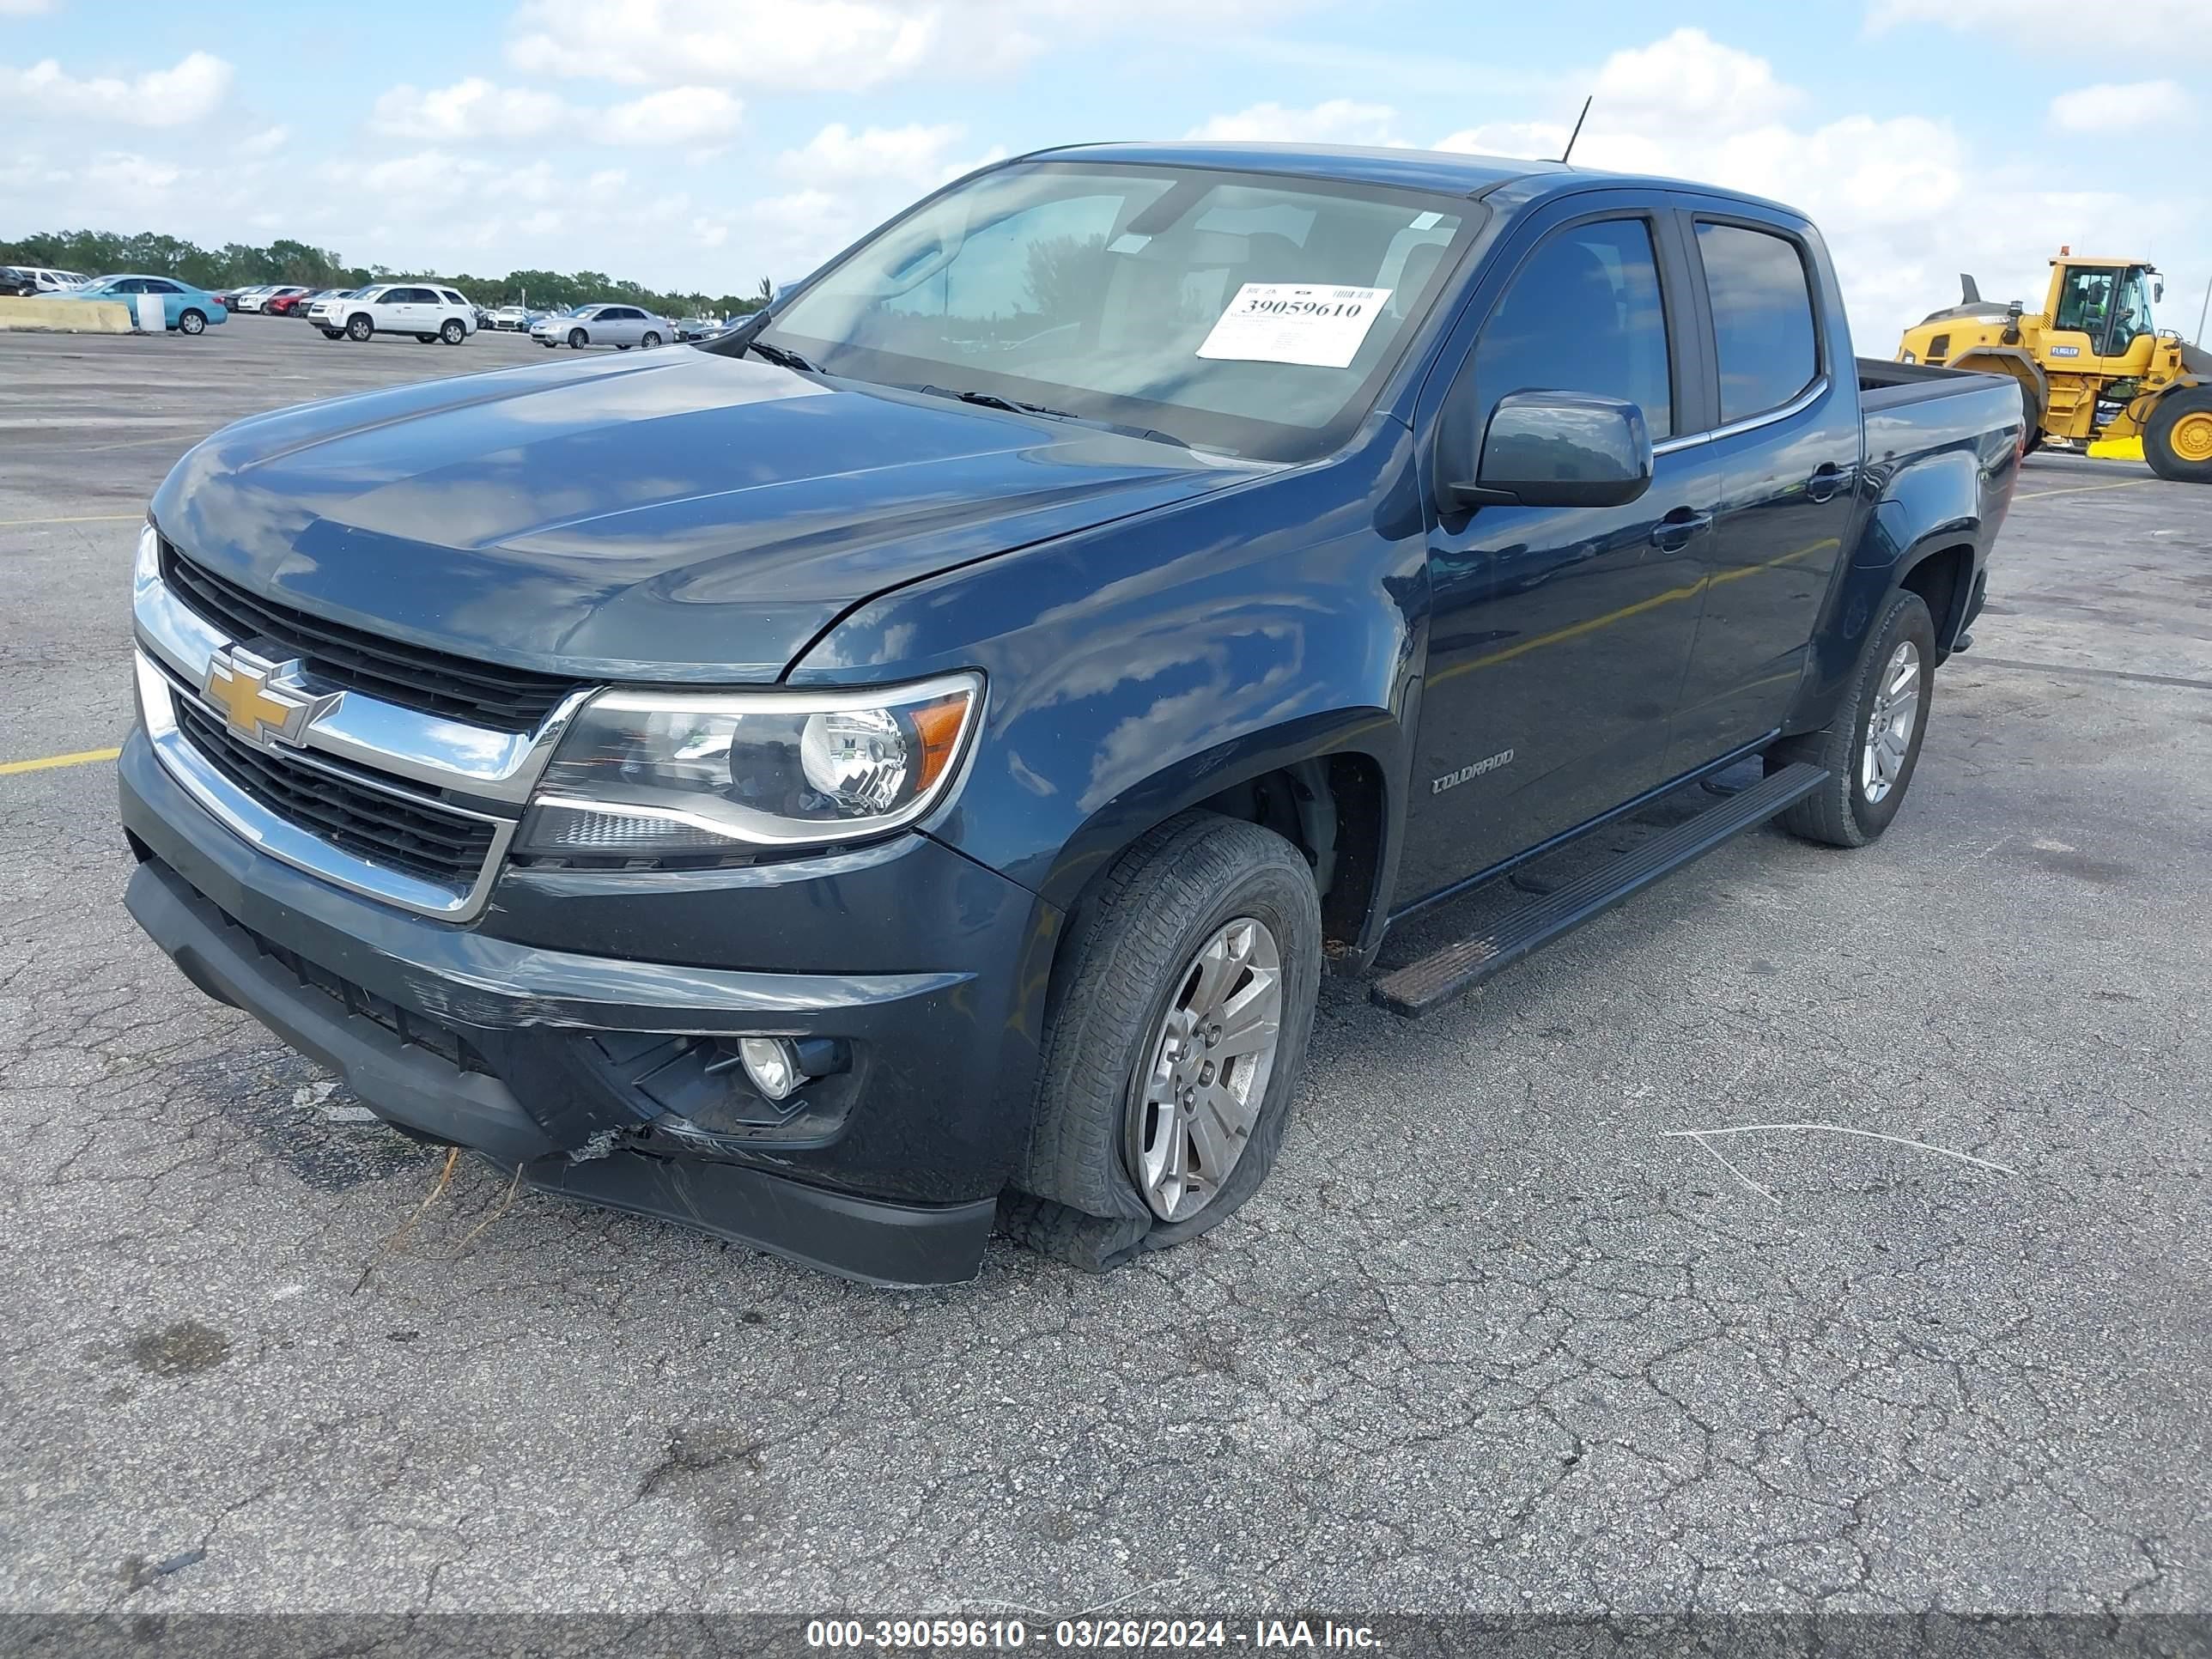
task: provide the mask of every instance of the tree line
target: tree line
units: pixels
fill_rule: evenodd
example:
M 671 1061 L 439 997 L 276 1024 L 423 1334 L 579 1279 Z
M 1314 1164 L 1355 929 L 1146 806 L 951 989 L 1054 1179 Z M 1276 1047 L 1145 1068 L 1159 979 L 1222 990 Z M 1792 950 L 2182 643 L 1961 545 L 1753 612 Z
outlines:
M 726 315 L 757 309 L 769 295 L 767 278 L 745 295 L 665 292 L 594 271 L 515 270 L 499 277 L 345 264 L 339 253 L 284 238 L 262 246 L 235 243 L 209 250 L 183 239 L 148 232 L 128 235 L 87 229 L 32 234 L 0 241 L 0 264 L 73 270 L 91 276 L 119 271 L 165 276 L 210 290 L 258 284 L 293 284 L 318 288 L 352 288 L 376 282 L 422 279 L 456 288 L 472 301 L 485 307 L 526 302 L 533 307 L 560 308 L 596 301 L 621 301 L 672 316 L 702 313 Z

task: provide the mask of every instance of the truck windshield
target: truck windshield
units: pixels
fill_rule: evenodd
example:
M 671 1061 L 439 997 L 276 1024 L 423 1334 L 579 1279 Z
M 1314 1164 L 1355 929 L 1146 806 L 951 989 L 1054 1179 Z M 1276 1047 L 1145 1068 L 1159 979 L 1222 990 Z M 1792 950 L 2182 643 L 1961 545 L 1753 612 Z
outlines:
M 868 239 L 793 298 L 760 337 L 837 376 L 1000 398 L 1166 434 L 1186 443 L 1266 459 L 1299 459 L 1334 447 L 1364 413 L 1471 234 L 1482 210 L 1460 197 L 1175 167 L 1040 163 L 998 168 L 926 203 Z

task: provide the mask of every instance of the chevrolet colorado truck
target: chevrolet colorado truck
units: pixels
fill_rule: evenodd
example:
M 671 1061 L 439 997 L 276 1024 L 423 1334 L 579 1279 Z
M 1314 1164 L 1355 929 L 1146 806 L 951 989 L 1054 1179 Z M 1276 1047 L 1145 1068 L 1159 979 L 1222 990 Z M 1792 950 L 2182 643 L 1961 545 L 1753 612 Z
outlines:
M 133 916 L 195 983 L 339 1073 L 376 1114 L 416 1137 L 474 1149 L 546 1192 L 669 1218 L 872 1283 L 972 1277 L 993 1229 L 1095 1269 L 1218 1224 L 1261 1186 L 1290 1123 L 1321 974 L 1368 971 L 1392 926 L 1686 784 L 1760 757 L 1759 780 L 1472 937 L 1376 980 L 1380 1001 L 1416 1014 L 1755 823 L 1847 848 L 1880 837 L 1912 782 L 1938 665 L 1967 645 L 2026 430 L 2009 380 L 1854 361 L 1836 276 L 1814 226 L 1776 204 L 1681 182 L 1419 152 L 1188 144 L 1075 147 L 995 164 L 929 196 L 727 334 L 689 349 L 436 380 L 248 418 L 188 453 L 153 499 L 133 577 L 138 718 L 119 768 Z

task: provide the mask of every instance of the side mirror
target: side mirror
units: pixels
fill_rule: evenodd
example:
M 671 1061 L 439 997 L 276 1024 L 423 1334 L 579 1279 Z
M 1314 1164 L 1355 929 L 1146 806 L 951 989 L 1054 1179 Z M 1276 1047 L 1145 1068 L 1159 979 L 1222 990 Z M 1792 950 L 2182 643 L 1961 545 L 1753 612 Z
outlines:
M 2162 278 L 2154 281 L 2154 301 L 2162 301 L 2164 295 L 2164 289 Z
M 1474 455 L 1439 454 L 1440 483 L 1455 505 L 1510 504 L 1544 507 L 1607 507 L 1633 502 L 1647 491 L 1653 477 L 1654 450 L 1642 410 L 1632 402 L 1595 394 L 1554 391 L 1525 391 L 1500 398 Z

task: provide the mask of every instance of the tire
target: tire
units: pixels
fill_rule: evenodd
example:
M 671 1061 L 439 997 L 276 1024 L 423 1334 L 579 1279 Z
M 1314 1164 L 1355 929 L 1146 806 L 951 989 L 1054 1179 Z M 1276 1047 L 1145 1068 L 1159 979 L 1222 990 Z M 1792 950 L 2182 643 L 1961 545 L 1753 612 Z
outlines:
M 659 348 L 663 343 L 662 337 L 656 331 L 648 331 L 642 337 L 640 343 L 641 348 L 650 349 Z
M 344 337 L 345 331 L 341 329 L 324 327 L 320 331 L 327 340 L 335 341 Z
M 2179 482 L 2212 483 L 2212 387 L 2192 387 L 2168 392 L 2159 400 L 2144 430 L 2144 455 L 2152 470 L 2160 477 Z
M 347 337 L 357 343 L 365 343 L 370 339 L 374 331 L 373 319 L 366 313 L 356 313 L 349 319 L 344 330 Z
M 630 344 L 617 343 L 617 349 L 625 351 L 630 349 Z
M 180 314 L 178 325 L 179 331 L 186 336 L 198 336 L 204 332 L 207 324 L 205 314 L 196 309 L 187 309 Z
M 1868 638 L 1832 724 L 1825 730 L 1785 739 L 1768 750 L 1764 760 L 1769 775 L 1794 762 L 1811 762 L 1831 773 L 1826 785 L 1783 813 L 1778 822 L 1793 835 L 1817 843 L 1847 848 L 1863 848 L 1880 837 L 1898 814 L 1917 767 L 1931 707 L 1936 641 L 1933 623 L 1924 602 L 1915 593 L 1901 591 L 1893 594 Z M 1887 764 L 1869 752 L 1869 735 L 1877 713 L 1887 711 L 1894 738 L 1886 746 Z M 1911 666 L 1910 711 L 1899 708 L 1907 688 L 1899 682 Z
M 428 334 L 419 333 L 415 336 L 419 343 L 429 344 L 436 343 L 439 337 L 437 334 Z
M 1047 1018 L 1030 1139 L 999 1213 L 1001 1230 L 1030 1248 L 1095 1273 L 1188 1239 L 1228 1219 L 1266 1180 L 1290 1119 L 1313 1018 L 1321 969 L 1322 922 L 1313 874 L 1303 855 L 1282 838 L 1250 823 L 1191 811 L 1153 830 L 1123 851 L 1079 905 Z M 1217 1071 L 1208 1051 L 1235 1048 L 1237 1016 L 1206 999 L 1204 954 L 1248 1017 L 1267 1010 L 1266 957 L 1272 948 L 1276 1002 L 1273 1052 L 1228 1054 Z M 1173 1053 L 1172 1023 L 1199 1018 L 1174 1065 L 1178 1080 L 1215 1085 L 1207 1091 L 1166 1085 L 1158 1069 Z M 1200 1132 L 1224 1157 L 1206 1179 Z M 1178 1158 L 1194 1173 L 1180 1185 L 1158 1173 Z M 1214 1100 L 1243 1121 L 1241 1133 L 1205 1106 Z M 1247 1066 L 1243 1102 L 1232 1098 L 1232 1079 Z M 1158 1167 L 1146 1161 L 1171 1146 L 1176 1153 Z M 1228 1018 L 1206 1024 L 1206 1010 Z
M 581 349 L 587 343 L 587 335 L 582 328 L 575 328 L 569 331 L 567 340 L 568 344 L 571 349 Z
M 439 337 L 448 346 L 459 346 L 466 338 L 468 331 L 464 323 L 458 319 L 448 319 L 439 331 Z

